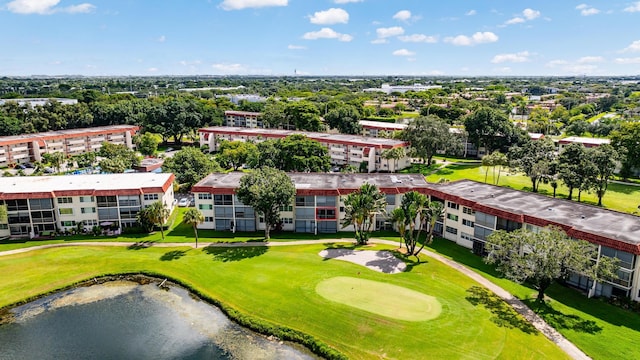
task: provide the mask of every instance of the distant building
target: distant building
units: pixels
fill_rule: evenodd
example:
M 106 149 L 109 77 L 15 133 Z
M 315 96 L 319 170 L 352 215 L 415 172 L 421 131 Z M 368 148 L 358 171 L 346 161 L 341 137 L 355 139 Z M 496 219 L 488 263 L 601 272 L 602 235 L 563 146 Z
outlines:
M 23 105 L 28 104 L 33 107 L 38 106 L 42 106 L 50 102 L 56 102 L 60 103 L 64 105 L 73 105 L 78 103 L 78 99 L 58 98 L 18 98 L 14 99 L 0 99 L 0 105 L 3 105 L 8 102 L 15 102 L 22 106 Z
M 30 162 L 41 161 L 43 154 L 48 153 L 61 152 L 68 156 L 97 151 L 101 148 L 103 142 L 125 145 L 129 148 L 135 148 L 131 138 L 140 130 L 139 126 L 127 125 L 115 125 L 111 126 L 74 129 L 0 137 L 0 166 Z
M 440 89 L 443 87 L 439 85 L 424 85 L 420 84 L 408 85 L 396 85 L 382 84 L 380 88 L 371 88 L 363 89 L 364 92 L 382 92 L 388 94 L 395 92 L 404 93 L 408 91 L 413 91 L 417 92 L 421 91 L 425 91 L 433 89 Z
M 578 137 L 573 136 L 557 140 L 558 146 L 558 151 L 560 151 L 566 146 L 570 144 L 577 143 L 582 145 L 587 148 L 597 147 L 604 144 L 610 144 L 610 139 L 602 138 L 596 138 Z
M 173 209 L 173 174 L 132 173 L 130 174 L 43 176 L 13 177 L 0 177 L 0 204 L 7 206 L 7 221 L 0 223 L 0 237 L 35 237 L 54 232 L 58 229 L 74 229 L 81 223 L 83 228 L 88 230 L 95 226 L 109 226 L 114 225 L 119 228 L 135 226 L 137 213 L 143 208 L 160 199 L 169 209 Z
M 382 133 L 391 134 L 395 131 L 400 131 L 404 130 L 407 126 L 406 124 L 394 123 L 375 121 L 364 120 L 360 120 L 359 123 L 362 127 L 364 136 L 376 137 L 380 137 Z
M 274 129 L 259 129 L 232 127 L 210 127 L 199 129 L 200 146 L 208 146 L 210 151 L 217 151 L 221 141 L 246 141 L 259 142 L 270 139 L 280 139 L 295 134 L 300 134 L 319 142 L 327 148 L 333 165 L 352 165 L 358 168 L 362 162 L 367 163 L 368 172 L 383 171 L 388 171 L 392 172 L 410 166 L 410 159 L 406 156 L 398 161 L 381 159 L 381 154 L 383 150 L 399 147 L 405 148 L 405 152 L 408 152 L 409 144 L 403 141 L 393 139 L 375 138 L 351 135 L 308 132 Z
M 263 128 L 263 123 L 261 119 L 262 114 L 258 112 L 234 111 L 225 111 L 225 126 L 232 127 L 255 128 Z

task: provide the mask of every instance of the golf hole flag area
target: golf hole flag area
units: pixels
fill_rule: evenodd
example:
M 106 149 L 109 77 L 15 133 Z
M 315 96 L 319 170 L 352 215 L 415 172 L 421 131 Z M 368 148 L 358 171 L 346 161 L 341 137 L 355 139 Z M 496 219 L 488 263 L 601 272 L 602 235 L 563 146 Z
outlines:
M 425 321 L 437 318 L 442 313 L 442 307 L 440 303 L 435 297 L 402 287 L 381 282 L 351 277 L 340 277 L 331 278 L 320 282 L 316 287 L 316 292 L 326 299 L 379 315 L 395 319 L 407 321 Z M 397 307 L 398 303 L 402 303 L 403 307 Z

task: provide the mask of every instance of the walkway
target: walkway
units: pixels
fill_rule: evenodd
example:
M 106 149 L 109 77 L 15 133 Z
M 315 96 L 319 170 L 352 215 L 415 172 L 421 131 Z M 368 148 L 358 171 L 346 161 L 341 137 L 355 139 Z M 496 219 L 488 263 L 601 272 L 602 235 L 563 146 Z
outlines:
M 437 260 L 464 274 L 496 294 L 511 306 L 545 336 L 557 345 L 572 358 L 578 360 L 586 360 L 590 358 L 536 314 L 521 301 L 505 290 L 472 270 L 439 254 L 423 249 L 422 254 Z M 0 252 L 0 256 L 4 256 L 51 248 L 82 246 L 111 246 L 128 247 L 132 246 L 169 248 L 174 247 L 190 247 L 195 248 L 195 243 L 162 243 L 140 242 L 136 243 L 124 242 L 73 242 L 71 243 L 49 244 Z M 282 241 L 277 242 L 201 243 L 197 244 L 202 248 L 209 246 L 214 247 L 229 247 L 284 246 L 307 245 L 341 242 L 353 242 L 348 239 L 323 239 L 317 240 Z M 370 239 L 370 243 L 398 246 L 398 242 L 394 241 L 377 239 Z

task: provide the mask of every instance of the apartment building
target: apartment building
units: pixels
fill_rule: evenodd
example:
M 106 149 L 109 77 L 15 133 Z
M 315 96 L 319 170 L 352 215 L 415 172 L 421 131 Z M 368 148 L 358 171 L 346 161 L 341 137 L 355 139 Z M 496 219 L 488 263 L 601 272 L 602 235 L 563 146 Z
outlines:
M 137 213 L 143 208 L 160 199 L 169 209 L 173 209 L 174 196 L 173 191 L 174 174 L 130 173 L 125 174 L 49 176 L 37 177 L 0 177 L 0 204 L 7 207 L 7 219 L 0 220 L 0 237 L 34 237 L 54 231 L 76 228 L 80 222 L 86 230 L 98 225 L 114 225 L 120 228 L 135 226 Z
M 261 118 L 261 113 L 257 112 L 235 111 L 225 111 L 225 126 L 232 127 L 255 128 L 262 128 L 263 124 Z
M 640 217 L 608 210 L 602 208 L 528 192 L 524 192 L 466 180 L 442 184 L 428 184 L 425 191 L 432 199 L 445 203 L 446 213 L 434 230 L 443 237 L 469 249 L 480 255 L 484 253 L 484 246 L 487 236 L 496 230 L 515 230 L 521 228 L 537 231 L 546 226 L 552 225 L 560 227 L 571 237 L 588 241 L 598 248 L 598 255 L 620 258 L 620 269 L 617 279 L 596 285 L 596 295 L 609 296 L 625 296 L 640 301 Z M 588 290 L 592 285 L 592 279 L 575 274 L 568 280 L 571 285 Z
M 61 152 L 68 156 L 97 151 L 101 148 L 103 142 L 125 145 L 129 148 L 134 148 L 132 138 L 139 130 L 139 126 L 125 125 L 114 125 L 111 126 L 74 129 L 0 137 L 0 167 L 15 164 L 38 161 L 42 161 L 42 155 L 48 153 Z
M 392 135 L 396 131 L 400 131 L 404 130 L 407 126 L 406 124 L 396 123 L 392 123 L 376 121 L 364 120 L 360 120 L 359 123 L 362 127 L 364 136 L 375 137 L 383 137 L 386 135 Z
M 562 151 L 565 147 L 571 144 L 580 144 L 587 148 L 597 147 L 604 144 L 610 144 L 610 139 L 604 138 L 596 138 L 580 137 L 572 136 L 561 139 L 557 140 L 558 151 Z
M 359 189 L 363 183 L 375 184 L 386 196 L 389 213 L 399 204 L 403 194 L 413 190 L 424 191 L 427 184 L 424 177 L 419 174 L 388 174 L 290 173 L 289 175 L 296 187 L 296 195 L 294 201 L 289 205 L 281 208 L 282 230 L 306 233 L 334 233 L 338 231 L 353 231 L 352 226 L 342 230 L 341 222 L 344 218 L 344 199 L 346 195 Z M 197 208 L 204 214 L 206 220 L 198 227 L 205 229 L 244 231 L 264 230 L 265 226 L 264 220 L 259 217 L 252 208 L 243 204 L 236 196 L 236 190 L 244 173 L 234 172 L 230 173 L 211 174 L 192 188 Z M 376 218 L 376 229 L 390 229 L 391 225 L 385 216 L 381 215 Z
M 250 141 L 255 143 L 270 139 L 280 139 L 293 134 L 301 134 L 326 146 L 333 165 L 352 165 L 358 168 L 362 162 L 366 162 L 368 172 L 374 172 L 378 171 L 391 172 L 410 166 L 410 158 L 406 156 L 398 161 L 382 159 L 381 155 L 384 150 L 399 147 L 404 148 L 407 154 L 409 144 L 400 140 L 380 138 L 375 138 L 351 135 L 322 133 L 275 129 L 255 129 L 232 127 L 210 127 L 199 129 L 200 147 L 207 146 L 212 151 L 216 151 L 221 141 Z

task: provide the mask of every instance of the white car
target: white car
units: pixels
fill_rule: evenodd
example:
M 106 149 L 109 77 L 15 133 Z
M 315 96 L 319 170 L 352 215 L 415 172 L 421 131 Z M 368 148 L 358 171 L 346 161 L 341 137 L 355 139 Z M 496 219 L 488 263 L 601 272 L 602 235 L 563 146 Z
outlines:
M 189 204 L 189 199 L 187 198 L 183 198 L 179 200 L 178 205 L 180 207 L 187 207 Z

